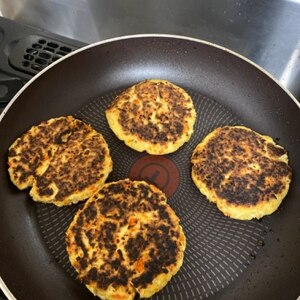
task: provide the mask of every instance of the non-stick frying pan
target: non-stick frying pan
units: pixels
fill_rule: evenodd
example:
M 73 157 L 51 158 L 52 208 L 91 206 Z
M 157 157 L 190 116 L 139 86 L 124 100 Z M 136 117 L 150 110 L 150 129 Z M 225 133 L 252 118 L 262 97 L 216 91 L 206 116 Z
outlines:
M 300 188 L 299 181 L 300 159 L 300 116 L 299 103 L 264 71 L 249 61 L 228 50 L 202 41 L 175 36 L 143 35 L 110 40 L 89 46 L 52 65 L 32 80 L 18 93 L 1 117 L 0 135 L 0 274 L 2 279 L 17 299 L 94 299 L 88 290 L 76 280 L 76 276 L 68 261 L 64 247 L 64 233 L 75 212 L 82 204 L 61 208 L 35 203 L 30 198 L 27 191 L 19 191 L 10 182 L 7 171 L 7 149 L 14 140 L 33 125 L 49 118 L 71 114 L 89 122 L 104 135 L 111 149 L 115 169 L 109 177 L 110 181 L 126 177 L 148 180 L 161 187 L 169 196 L 169 202 L 179 216 L 187 237 L 187 248 L 183 267 L 167 286 L 152 299 L 296 299 L 300 294 Z M 190 178 L 190 156 L 193 149 L 210 130 L 225 124 L 243 124 L 263 134 L 269 135 L 288 150 L 293 173 L 293 180 L 288 195 L 277 212 L 261 220 L 243 221 L 232 220 L 222 215 L 213 204 L 208 202 L 193 185 Z M 164 156 L 150 156 L 129 149 L 112 134 L 105 121 L 104 110 L 118 92 L 135 83 L 148 78 L 166 79 L 184 88 L 192 95 L 197 111 L 197 123 L 191 140 L 175 153 Z

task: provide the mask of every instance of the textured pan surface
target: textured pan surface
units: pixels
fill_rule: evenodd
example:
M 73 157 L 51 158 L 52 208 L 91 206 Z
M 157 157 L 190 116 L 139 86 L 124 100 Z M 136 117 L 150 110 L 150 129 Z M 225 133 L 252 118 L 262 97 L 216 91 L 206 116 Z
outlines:
M 188 90 L 194 99 L 198 115 L 195 133 L 190 142 L 177 152 L 150 163 L 171 169 L 173 187 L 164 186 L 170 196 L 170 204 L 182 220 L 188 241 L 185 261 L 182 269 L 174 279 L 155 299 L 232 299 L 233 295 L 241 299 L 269 298 L 280 299 L 284 296 L 295 298 L 300 294 L 299 282 L 300 274 L 299 266 L 300 224 L 298 212 L 300 209 L 300 187 L 296 183 L 298 179 L 300 139 L 299 106 L 271 78 L 248 62 L 224 50 L 205 43 L 172 37 L 152 37 L 148 36 L 117 40 L 94 46 L 69 57 L 36 78 L 17 98 L 0 122 L 0 187 L 1 191 L 0 200 L 0 274 L 18 299 L 93 299 L 92 295 L 74 279 L 74 274 L 66 258 L 63 241 L 64 231 L 77 207 L 59 209 L 31 202 L 26 193 L 17 191 L 9 181 L 6 165 L 7 149 L 13 140 L 32 125 L 46 119 L 60 115 L 73 114 L 89 122 L 102 133 L 109 143 L 116 167 L 108 180 L 113 180 L 128 176 L 146 176 L 154 181 L 160 178 L 152 168 L 146 175 L 141 172 L 139 160 L 149 166 L 149 159 L 144 155 L 128 149 L 115 138 L 104 121 L 104 108 L 116 94 L 130 85 L 147 78 L 160 78 L 172 81 Z M 240 222 L 224 218 L 214 206 L 208 203 L 191 184 L 189 158 L 192 150 L 202 137 L 218 125 L 244 124 L 259 132 L 270 135 L 288 150 L 294 176 L 290 191 L 279 212 L 261 221 Z

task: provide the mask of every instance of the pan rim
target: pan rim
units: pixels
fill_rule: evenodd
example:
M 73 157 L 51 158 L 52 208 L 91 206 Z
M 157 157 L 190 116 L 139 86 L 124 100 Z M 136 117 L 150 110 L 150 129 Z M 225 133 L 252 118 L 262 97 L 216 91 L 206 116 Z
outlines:
M 0 288 L 1 290 L 7 298 L 9 300 L 16 300 L 16 299 L 13 294 L 7 286 L 4 281 L 2 277 L 0 275 Z
M 243 60 L 253 66 L 266 75 L 272 80 L 292 99 L 300 110 L 300 103 L 292 93 L 276 78 L 269 72 L 259 65 L 248 58 L 237 52 L 226 47 L 219 45 L 215 43 L 200 39 L 192 37 L 182 35 L 164 34 L 153 34 L 138 34 L 121 36 L 107 39 L 90 44 L 80 48 L 68 54 L 49 65 L 32 78 L 17 92 L 4 109 L 0 115 L 0 123 L 7 112 L 17 99 L 29 85 L 36 80 L 46 72 L 57 64 L 70 57 L 88 49 L 104 44 L 112 43 L 117 41 L 133 39 L 142 38 L 164 38 L 175 39 L 194 42 L 210 46 L 219 49 L 237 57 Z
M 174 39 L 199 43 L 205 45 L 216 48 L 231 54 L 240 59 L 248 63 L 269 77 L 274 82 L 292 99 L 300 110 L 300 103 L 289 90 L 285 87 L 271 74 L 263 68 L 257 64 L 246 57 L 234 51 L 220 45 L 207 41 L 191 37 L 179 35 L 165 34 L 136 34 L 134 35 L 129 35 L 112 38 L 97 42 L 91 44 L 78 49 L 70 53 L 48 66 L 28 81 L 16 94 L 5 108 L 0 115 L 0 126 L 2 120 L 7 112 L 14 103 L 25 90 L 36 80 L 51 68 L 57 64 L 70 57 L 88 49 L 101 45 L 111 43 L 118 41 L 134 39 L 145 38 L 159 38 Z M 2 290 L 9 300 L 13 300 L 16 299 L 5 283 L 2 277 L 0 275 L 0 289 Z

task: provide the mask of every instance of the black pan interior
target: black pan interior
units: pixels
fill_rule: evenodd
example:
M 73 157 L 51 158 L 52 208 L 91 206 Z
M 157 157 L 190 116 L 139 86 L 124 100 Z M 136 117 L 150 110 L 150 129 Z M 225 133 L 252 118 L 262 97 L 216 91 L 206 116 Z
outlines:
M 108 180 L 114 180 L 129 174 L 131 166 L 146 155 L 135 153 L 116 140 L 105 123 L 103 113 L 106 106 L 118 92 L 130 85 L 147 78 L 160 78 L 169 80 L 185 88 L 192 94 L 198 113 L 198 120 L 192 141 L 175 154 L 167 156 L 179 169 L 180 185 L 170 197 L 170 203 L 186 224 L 186 234 L 191 237 L 183 269 L 165 290 L 153 298 L 160 299 L 187 299 L 234 299 L 255 299 L 262 298 L 283 299 L 296 299 L 300 294 L 299 282 L 300 278 L 300 216 L 300 188 L 297 184 L 300 163 L 299 154 L 300 138 L 299 107 L 283 89 L 261 70 L 232 53 L 208 44 L 192 40 L 172 37 L 145 36 L 118 40 L 96 45 L 67 58 L 38 77 L 19 95 L 0 123 L 0 203 L 1 207 L 0 214 L 0 274 L 17 299 L 92 299 L 91 294 L 76 281 L 73 271 L 69 266 L 63 248 L 63 231 L 77 207 L 58 210 L 54 208 L 33 203 L 26 192 L 17 191 L 9 181 L 6 165 L 7 149 L 14 139 L 34 124 L 52 117 L 69 114 L 73 114 L 93 124 L 109 141 L 114 159 L 120 163 Z M 189 156 L 193 148 L 201 138 L 213 128 L 226 124 L 244 124 L 262 133 L 270 135 L 288 150 L 294 177 L 289 194 L 278 212 L 260 221 L 235 222 L 220 215 L 214 206 L 207 203 L 199 194 L 199 201 L 194 203 L 196 191 L 189 184 Z M 190 206 L 183 206 L 179 201 L 191 194 Z M 202 234 L 192 234 L 201 228 Z M 209 248 L 215 256 L 210 255 Z

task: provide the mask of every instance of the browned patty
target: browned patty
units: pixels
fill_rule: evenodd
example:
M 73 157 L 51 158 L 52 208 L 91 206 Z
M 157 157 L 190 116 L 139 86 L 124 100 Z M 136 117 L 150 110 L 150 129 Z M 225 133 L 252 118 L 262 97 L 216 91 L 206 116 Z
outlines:
M 196 113 L 194 108 L 192 99 L 185 90 L 166 80 L 150 79 L 134 85 L 123 92 L 118 96 L 106 111 L 106 116 L 110 127 L 119 139 L 124 141 L 126 145 L 140 152 L 145 151 L 151 154 L 167 154 L 175 151 L 191 138 L 196 117 Z
M 43 122 L 38 125 L 33 127 L 19 138 L 10 146 L 8 156 L 9 173 L 12 181 L 19 189 L 31 188 L 30 194 L 35 201 L 47 203 L 52 203 L 58 206 L 68 205 L 89 198 L 105 181 L 112 168 L 112 162 L 107 144 L 101 134 L 96 131 L 89 125 L 71 116 L 55 118 Z
M 105 299 L 133 299 L 137 292 L 142 298 L 151 296 L 164 287 L 174 274 L 178 271 L 182 264 L 185 247 L 185 237 L 178 218 L 175 213 L 167 203 L 166 197 L 158 188 L 143 181 L 133 181 L 126 179 L 115 182 L 107 183 L 92 197 L 86 202 L 83 208 L 75 216 L 66 233 L 67 249 L 71 263 L 78 273 L 79 278 L 93 294 Z
M 226 215 L 233 218 L 246 220 L 254 218 L 259 218 L 272 213 L 278 208 L 288 191 L 292 173 L 288 161 L 287 151 L 282 147 L 276 144 L 270 137 L 259 134 L 248 128 L 241 126 L 224 126 L 226 127 L 216 129 L 206 136 L 194 151 L 191 159 L 192 165 L 192 178 L 199 190 L 211 201 L 217 204 L 217 207 Z

